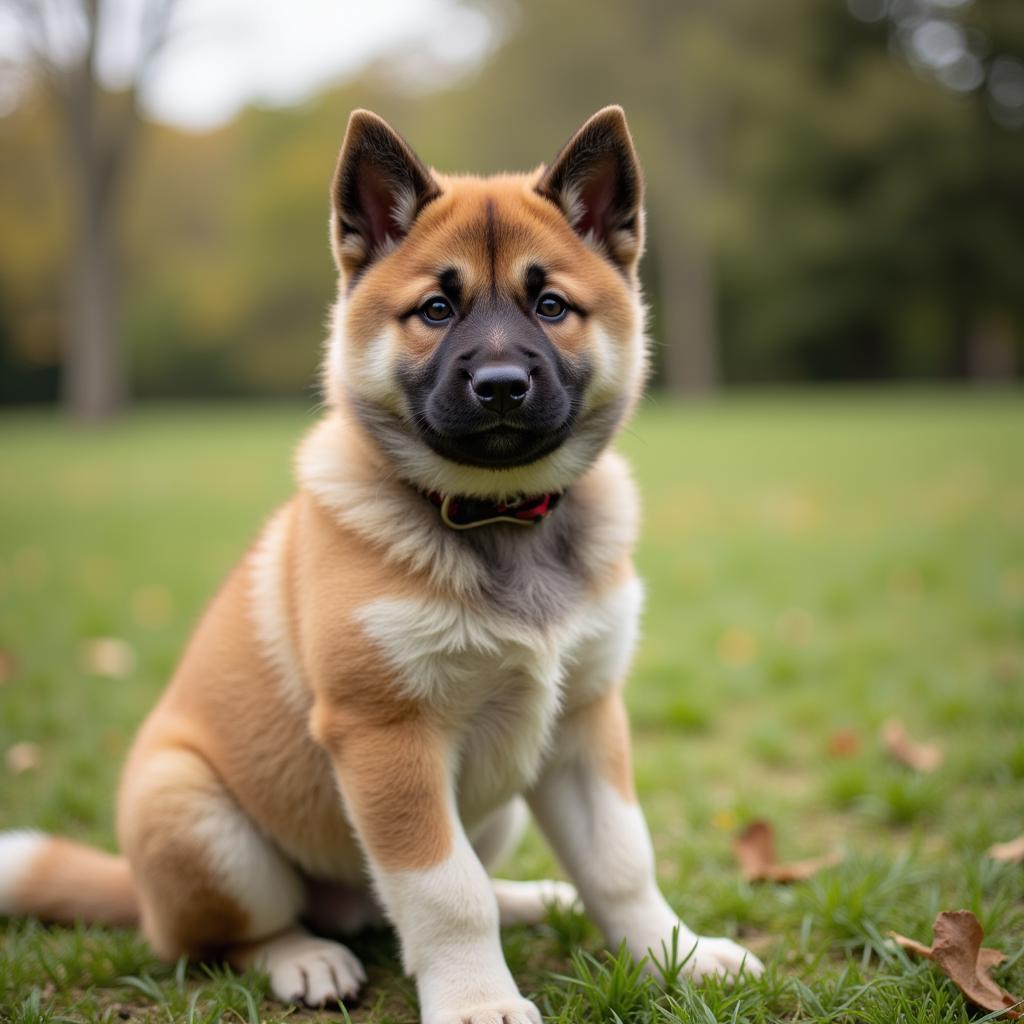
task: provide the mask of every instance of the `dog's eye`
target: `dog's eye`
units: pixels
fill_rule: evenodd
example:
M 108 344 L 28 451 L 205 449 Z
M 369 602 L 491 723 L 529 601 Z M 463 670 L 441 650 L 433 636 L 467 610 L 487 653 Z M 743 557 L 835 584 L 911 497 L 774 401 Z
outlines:
M 536 307 L 536 311 L 539 316 L 545 319 L 555 321 L 562 319 L 569 310 L 564 300 L 552 293 L 548 293 L 540 297 Z
M 420 309 L 421 314 L 426 321 L 433 325 L 441 324 L 449 320 L 453 315 L 453 309 L 451 305 L 446 299 L 439 297 L 433 297 L 425 302 Z

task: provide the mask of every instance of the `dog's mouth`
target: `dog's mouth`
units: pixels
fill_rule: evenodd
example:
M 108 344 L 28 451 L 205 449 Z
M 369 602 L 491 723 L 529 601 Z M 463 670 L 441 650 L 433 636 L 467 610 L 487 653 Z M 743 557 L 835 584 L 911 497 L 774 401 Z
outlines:
M 572 432 L 572 417 L 568 418 L 554 430 L 535 431 L 521 426 L 505 423 L 466 433 L 450 434 L 438 430 L 420 416 L 416 425 L 421 439 L 436 453 L 449 460 L 460 464 L 492 469 L 513 468 L 528 465 L 550 454 L 563 444 Z

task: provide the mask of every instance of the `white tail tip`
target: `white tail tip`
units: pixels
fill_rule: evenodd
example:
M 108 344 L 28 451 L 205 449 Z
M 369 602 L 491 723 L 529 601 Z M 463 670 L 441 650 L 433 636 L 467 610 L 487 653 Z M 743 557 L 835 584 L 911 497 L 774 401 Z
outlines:
M 33 830 L 14 830 L 0 833 L 0 914 L 8 915 L 18 913 L 17 898 L 19 886 L 28 873 L 33 861 L 48 839 L 44 833 Z

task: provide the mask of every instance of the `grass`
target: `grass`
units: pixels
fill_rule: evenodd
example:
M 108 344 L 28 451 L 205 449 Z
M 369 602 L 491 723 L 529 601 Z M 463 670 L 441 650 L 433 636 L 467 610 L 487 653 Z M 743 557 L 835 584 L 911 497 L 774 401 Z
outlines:
M 638 561 L 649 586 L 646 627 L 631 688 L 639 790 L 652 826 L 662 887 L 692 927 L 747 942 L 770 964 L 765 978 L 733 986 L 684 984 L 668 968 L 663 986 L 643 979 L 624 955 L 604 954 L 589 924 L 570 916 L 504 934 L 509 964 L 551 1022 L 951 1023 L 982 1019 L 938 972 L 887 945 L 889 928 L 928 941 L 937 910 L 969 907 L 1010 960 L 995 975 L 1009 990 L 1024 994 L 1024 871 L 986 858 L 988 845 L 1024 833 L 1024 404 L 1018 394 L 895 392 L 772 395 L 684 409 L 651 400 L 623 439 L 645 496 L 646 524 Z M 190 626 L 219 579 L 290 485 L 290 451 L 310 416 L 294 406 L 146 408 L 115 428 L 82 432 L 39 414 L 5 415 L 0 431 L 0 755 L 25 742 L 0 765 L 0 827 L 36 826 L 110 846 L 113 791 L 125 745 L 170 672 Z M 9 921 L 0 930 L 0 1021 L 245 1021 L 344 1017 L 295 1012 L 265 999 L 265 981 L 217 968 L 159 964 L 132 932 Z M 750 886 L 739 879 L 730 851 L 731 835 L 753 816 L 774 821 L 784 859 L 842 848 L 844 863 L 794 887 Z M 398 973 L 391 936 L 372 933 L 351 943 L 370 969 L 371 986 L 352 1020 L 415 1021 L 413 986 Z M 948 754 L 937 774 L 919 777 L 886 759 L 876 736 L 889 716 L 901 718 L 913 736 L 939 739 Z M 525 877 L 557 871 L 540 839 L 531 834 L 508 873 Z M 98 675 L 89 643 L 97 637 L 118 637 L 124 677 Z

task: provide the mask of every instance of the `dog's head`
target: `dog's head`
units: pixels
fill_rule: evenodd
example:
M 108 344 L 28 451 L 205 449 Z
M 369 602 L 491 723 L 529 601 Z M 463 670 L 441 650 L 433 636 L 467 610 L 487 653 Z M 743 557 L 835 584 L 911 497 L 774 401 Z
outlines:
M 325 373 L 329 401 L 349 405 L 404 478 L 427 490 L 494 498 L 564 489 L 589 466 L 630 411 L 642 388 L 646 366 L 642 306 L 636 272 L 643 241 L 642 180 L 622 109 L 609 106 L 586 121 L 549 166 L 530 174 L 484 178 L 437 175 L 426 168 L 398 134 L 376 115 L 358 110 L 350 118 L 332 189 L 331 240 L 342 278 Z

